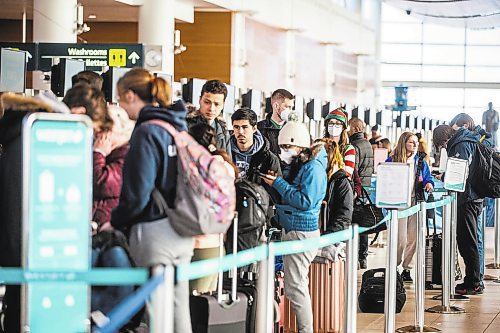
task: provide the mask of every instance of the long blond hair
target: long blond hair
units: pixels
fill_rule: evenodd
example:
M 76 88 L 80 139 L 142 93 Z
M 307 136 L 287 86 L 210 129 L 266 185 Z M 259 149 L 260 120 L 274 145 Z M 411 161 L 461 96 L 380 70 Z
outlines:
M 317 140 L 324 144 L 325 149 L 327 152 L 328 160 L 327 171 L 328 179 L 332 178 L 334 168 L 336 165 L 340 169 L 344 169 L 345 166 L 342 152 L 340 148 L 340 145 L 331 138 L 324 138 Z
M 391 156 L 392 156 L 393 163 L 394 162 L 406 163 L 408 159 L 408 153 L 406 149 L 406 143 L 410 137 L 415 136 L 416 138 L 416 135 L 412 132 L 403 132 L 399 138 L 398 142 Z

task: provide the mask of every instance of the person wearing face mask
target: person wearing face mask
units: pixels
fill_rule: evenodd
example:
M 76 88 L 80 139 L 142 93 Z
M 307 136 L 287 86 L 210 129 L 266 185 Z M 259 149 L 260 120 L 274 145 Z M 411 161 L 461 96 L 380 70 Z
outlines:
M 327 168 L 328 182 L 327 194 L 325 198 L 326 202 L 326 214 L 327 218 L 326 225 L 326 233 L 330 233 L 340 231 L 348 228 L 352 220 L 354 198 L 353 193 L 353 188 L 347 174 L 344 169 L 343 157 L 337 143 L 330 138 L 328 139 L 324 138 L 320 140 L 323 142 L 328 153 L 328 166 Z
M 417 153 L 419 142 L 417 136 L 411 132 L 402 133 L 394 150 L 385 162 L 409 163 L 414 165 L 415 179 L 412 186 L 412 206 L 417 204 L 417 192 L 423 193 L 423 191 L 432 192 L 434 186 L 428 165 L 424 158 Z M 406 218 L 398 219 L 399 234 L 398 239 L 397 258 L 398 266 L 402 264 L 403 270 L 401 276 L 404 282 L 413 282 L 410 273 L 413 258 L 416 248 L 417 220 L 417 215 L 413 215 Z
M 343 108 L 338 108 L 331 111 L 325 118 L 325 127 L 324 138 L 330 138 L 337 143 L 344 159 L 344 169 L 348 176 L 353 178 L 356 161 L 356 151 L 353 145 L 349 144 L 349 138 L 347 128 L 347 114 Z
M 326 169 L 327 165 L 327 154 L 322 144 L 310 146 L 310 136 L 307 128 L 304 124 L 296 122 L 289 122 L 281 129 L 278 140 L 281 152 L 279 156 L 282 161 L 290 166 L 282 176 L 275 176 L 272 172 L 262 178 L 266 183 L 274 188 L 279 194 L 282 200 L 276 205 L 277 219 L 278 223 L 283 227 L 282 241 L 299 240 L 320 237 L 318 223 L 321 205 L 326 193 L 327 179 Z M 313 333 L 313 321 L 312 308 L 308 285 L 308 278 L 309 266 L 318 251 L 314 250 L 284 256 L 284 280 L 285 292 L 296 315 L 299 332 Z
M 257 123 L 257 128 L 260 132 L 270 143 L 270 150 L 276 155 L 280 155 L 280 149 L 278 143 L 278 137 L 281 129 L 288 120 L 294 106 L 294 97 L 288 90 L 282 89 L 278 89 L 272 93 L 271 100 L 272 112 L 267 114 L 266 119 L 265 119 Z

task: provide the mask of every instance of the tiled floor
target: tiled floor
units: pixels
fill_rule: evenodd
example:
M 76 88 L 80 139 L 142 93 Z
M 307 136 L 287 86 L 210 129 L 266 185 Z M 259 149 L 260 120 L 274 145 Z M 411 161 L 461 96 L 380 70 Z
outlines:
M 500 283 L 496 283 L 492 281 L 485 281 L 485 294 L 478 296 L 470 296 L 470 301 L 452 301 L 451 304 L 465 309 L 466 313 L 460 314 L 443 314 L 425 313 L 425 325 L 440 329 L 442 332 L 465 333 L 500 333 Z M 369 333 L 384 332 L 385 322 L 384 314 L 374 314 L 358 313 L 357 320 L 358 332 Z M 407 300 L 402 312 L 396 315 L 396 328 L 403 327 L 409 325 L 414 325 L 415 311 L 414 285 L 405 285 L 407 293 Z M 369 247 L 375 253 L 368 256 L 368 268 L 385 267 L 385 256 L 386 248 L 379 248 Z M 486 263 L 493 262 L 494 254 L 494 231 L 491 227 L 486 229 Z M 440 290 L 430 291 L 426 291 L 425 298 L 425 308 L 429 308 L 436 305 L 441 305 L 440 301 L 432 300 L 432 297 L 441 293 Z M 487 269 L 485 273 L 496 276 L 500 275 L 500 270 L 491 270 Z M 359 271 L 359 276 L 358 283 L 360 282 L 363 271 Z M 414 278 L 414 271 L 412 275 Z

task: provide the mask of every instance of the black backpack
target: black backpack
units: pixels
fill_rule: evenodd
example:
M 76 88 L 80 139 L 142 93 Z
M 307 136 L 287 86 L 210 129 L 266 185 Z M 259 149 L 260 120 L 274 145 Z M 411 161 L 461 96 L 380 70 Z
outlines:
M 359 307 L 362 312 L 369 313 L 384 313 L 385 285 L 385 268 L 374 269 L 368 270 L 363 273 L 360 293 L 358 299 Z M 406 301 L 406 296 L 403 281 L 399 273 L 397 273 L 396 294 L 396 313 L 400 313 Z
M 255 247 L 258 245 L 263 229 L 267 222 L 270 202 L 270 196 L 263 186 L 246 179 L 240 179 L 235 183 L 236 193 L 236 209 L 238 213 L 238 251 Z M 232 244 L 232 225 L 227 232 L 228 241 L 225 244 Z M 232 247 L 227 245 L 226 249 L 227 253 L 232 253 Z
M 482 198 L 488 197 L 493 198 L 500 198 L 500 153 L 495 151 L 492 147 L 487 146 L 482 143 L 484 136 L 480 139 L 480 142 L 476 143 L 476 147 L 470 168 L 470 170 L 474 170 L 474 172 L 469 172 L 468 180 L 470 183 L 474 191 Z

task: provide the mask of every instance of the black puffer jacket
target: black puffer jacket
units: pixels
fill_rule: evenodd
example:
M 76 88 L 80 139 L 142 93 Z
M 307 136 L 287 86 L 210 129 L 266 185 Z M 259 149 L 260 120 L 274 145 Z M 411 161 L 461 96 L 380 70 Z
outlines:
M 21 264 L 21 251 L 22 235 L 21 230 L 22 222 L 22 140 L 21 136 L 23 119 L 32 111 L 54 112 L 51 107 L 34 98 L 11 94 L 6 94 L 1 97 L 1 103 L 6 112 L 2 115 L 0 107 L 0 231 L 0 266 L 9 267 L 19 267 Z
M 329 181 L 326 195 L 327 207 L 327 216 L 328 218 L 326 228 L 326 233 L 330 233 L 340 231 L 348 228 L 352 220 L 354 196 L 353 195 L 353 188 L 351 182 L 346 173 L 342 168 L 332 175 Z
M 349 139 L 351 144 L 355 147 L 356 151 L 355 166 L 361 179 L 362 186 L 371 186 L 371 177 L 373 173 L 373 167 L 374 163 L 373 152 L 372 147 L 368 140 L 365 139 L 362 132 L 351 135 Z
M 280 129 L 276 128 L 271 121 L 272 113 L 268 113 L 265 119 L 257 123 L 257 127 L 263 136 L 269 141 L 270 147 L 271 152 L 278 156 L 280 153 L 280 149 L 278 143 L 278 138 Z

